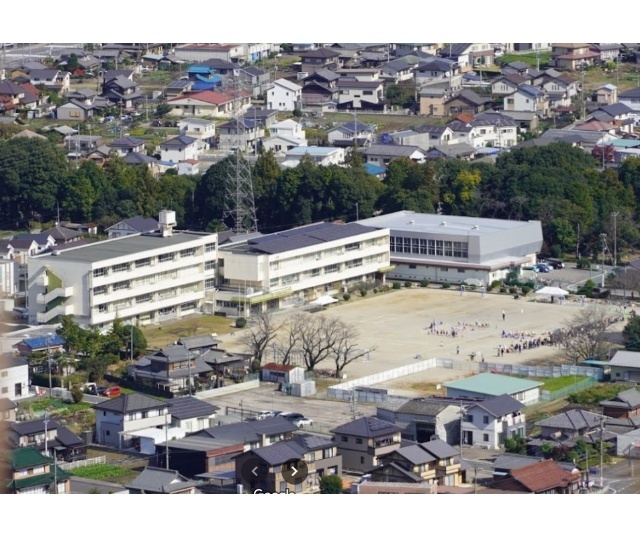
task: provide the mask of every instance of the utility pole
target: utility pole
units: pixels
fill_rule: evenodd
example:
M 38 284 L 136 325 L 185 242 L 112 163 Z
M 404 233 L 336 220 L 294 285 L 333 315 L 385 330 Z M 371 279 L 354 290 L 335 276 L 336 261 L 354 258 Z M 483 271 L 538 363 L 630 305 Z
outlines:
M 579 259 L 580 259 L 579 249 L 580 241 L 580 224 L 578 221 L 577 228 L 577 235 L 576 254 L 576 258 Z
M 603 444 L 604 422 L 604 416 L 600 416 L 600 467 L 599 471 L 600 475 L 600 489 L 604 488 L 603 487 Z
M 133 364 L 134 353 L 133 332 L 133 324 L 131 324 L 130 327 L 130 359 Z
M 601 285 L 604 289 L 605 281 L 605 262 L 606 240 L 606 234 L 601 232 L 600 237 L 600 238 L 602 242 L 602 262 L 601 273 L 602 281 Z
M 460 461 L 462 464 L 463 454 L 463 429 L 464 417 L 465 413 L 463 407 L 462 402 L 460 402 L 460 438 L 459 443 L 460 457 Z
M 168 471 L 169 468 L 169 456 L 168 435 L 168 417 L 167 410 L 166 408 L 164 409 L 165 413 L 165 466 Z
M 584 119 L 586 114 L 585 109 L 585 101 L 584 80 L 584 61 L 582 61 L 581 64 L 581 98 L 582 110 L 581 119 L 585 120 Z
M 619 214 L 619 212 L 612 212 L 611 215 L 613 218 L 614 241 L 614 249 L 613 270 L 615 271 L 617 264 L 617 218 Z

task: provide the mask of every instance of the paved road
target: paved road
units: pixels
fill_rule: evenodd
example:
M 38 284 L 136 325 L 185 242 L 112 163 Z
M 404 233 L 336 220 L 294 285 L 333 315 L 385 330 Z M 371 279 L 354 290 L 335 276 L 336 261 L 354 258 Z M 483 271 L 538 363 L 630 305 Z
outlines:
M 619 494 L 640 494 L 640 459 L 632 459 L 630 464 L 629 460 L 623 460 L 617 463 L 604 468 L 603 475 L 603 483 L 610 486 Z M 594 483 L 599 484 L 599 476 L 592 476 Z

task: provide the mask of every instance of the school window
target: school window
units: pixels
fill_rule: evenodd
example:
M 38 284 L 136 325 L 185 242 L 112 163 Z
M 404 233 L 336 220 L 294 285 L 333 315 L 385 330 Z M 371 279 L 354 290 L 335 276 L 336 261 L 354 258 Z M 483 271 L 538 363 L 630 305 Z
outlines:
M 205 253 L 207 253 L 215 251 L 216 245 L 216 243 L 209 243 L 205 245 Z
M 168 253 L 164 254 L 161 254 L 158 258 L 158 262 L 160 263 L 169 262 L 173 260 L 173 253 Z
M 205 289 L 214 289 L 215 287 L 215 278 L 210 278 L 205 280 Z
M 130 281 L 125 281 L 123 282 L 118 282 L 113 285 L 113 291 L 117 291 L 129 289 L 130 285 L 129 286 Z
M 128 270 L 128 263 L 122 263 L 113 266 L 112 269 L 114 273 L 123 272 Z
M 93 277 L 101 277 L 106 275 L 107 273 L 107 269 L 105 268 L 98 268 L 100 269 L 95 269 L 93 272 Z
M 205 263 L 205 269 L 206 271 L 215 269 L 216 263 L 216 261 L 208 261 L 206 262 Z
M 483 440 L 484 442 L 488 442 L 489 440 L 489 435 L 487 434 L 483 434 Z
M 149 258 L 146 258 L 138 260 L 135 263 L 136 268 L 144 267 L 145 266 L 149 266 L 151 263 L 151 259 Z
M 406 253 L 411 253 L 411 239 L 409 238 L 404 238 L 403 241 L 403 252 Z

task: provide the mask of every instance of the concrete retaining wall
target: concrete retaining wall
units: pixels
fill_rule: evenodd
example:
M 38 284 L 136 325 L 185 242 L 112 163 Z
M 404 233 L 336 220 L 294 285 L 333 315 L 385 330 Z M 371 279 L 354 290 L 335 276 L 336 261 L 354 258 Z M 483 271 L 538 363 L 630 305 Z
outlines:
M 220 388 L 195 393 L 195 398 L 203 399 L 231 394 L 258 388 L 260 385 L 260 381 L 257 379 L 240 383 L 228 385 Z

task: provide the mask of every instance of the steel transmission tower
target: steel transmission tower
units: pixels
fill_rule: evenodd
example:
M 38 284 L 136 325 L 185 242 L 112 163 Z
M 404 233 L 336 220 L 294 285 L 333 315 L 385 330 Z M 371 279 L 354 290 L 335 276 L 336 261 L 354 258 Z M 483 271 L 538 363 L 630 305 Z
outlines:
M 234 73 L 229 91 L 233 98 L 232 122 L 235 130 L 235 135 L 232 140 L 231 146 L 233 162 L 231 170 L 225 182 L 225 198 L 223 220 L 227 229 L 232 230 L 237 234 L 243 234 L 257 232 L 257 222 L 250 165 L 244 154 L 247 150 L 247 131 L 246 120 L 242 117 L 243 113 L 242 102 L 245 94 L 240 75 Z M 257 128 L 254 121 L 254 133 Z

